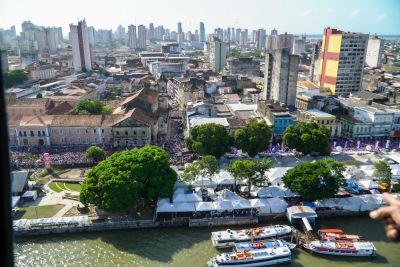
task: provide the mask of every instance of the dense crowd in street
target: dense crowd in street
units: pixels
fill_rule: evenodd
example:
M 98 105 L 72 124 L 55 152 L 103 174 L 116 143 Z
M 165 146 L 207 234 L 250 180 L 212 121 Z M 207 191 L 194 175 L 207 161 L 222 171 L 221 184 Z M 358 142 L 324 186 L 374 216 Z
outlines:
M 165 142 L 163 146 L 165 150 L 169 153 L 171 160 L 170 160 L 172 165 L 179 166 L 183 166 L 187 163 L 191 162 L 195 159 L 195 155 L 187 150 L 184 143 L 184 139 L 183 134 L 178 134 L 171 136 L 171 138 L 166 142 Z

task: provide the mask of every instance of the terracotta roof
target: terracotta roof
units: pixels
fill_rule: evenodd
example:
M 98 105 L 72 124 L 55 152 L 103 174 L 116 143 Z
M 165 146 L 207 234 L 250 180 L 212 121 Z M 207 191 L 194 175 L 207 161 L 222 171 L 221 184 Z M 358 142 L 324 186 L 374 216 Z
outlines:
M 227 118 L 227 120 L 230 126 L 233 127 L 243 127 L 247 124 L 247 120 L 243 119 L 235 118 Z
M 9 106 L 46 106 L 46 104 L 51 100 L 44 98 L 22 98 L 20 99 L 16 99 L 14 103 L 9 104 Z
M 102 126 L 112 126 L 124 120 L 130 116 L 125 115 L 121 115 L 117 114 L 119 115 L 104 115 L 103 117 Z
M 53 122 L 52 120 L 51 126 L 86 126 L 93 127 L 102 125 L 103 115 L 54 115 Z
M 8 125 L 9 127 L 18 126 L 20 125 L 20 122 L 23 117 L 23 115 L 12 115 L 8 114 L 7 119 Z
M 71 101 L 71 103 L 67 101 L 63 101 L 61 102 L 56 104 L 56 106 L 47 111 L 46 114 L 51 115 L 62 115 L 66 114 L 70 112 L 74 109 L 74 103 L 73 105 Z
M 138 108 L 133 108 L 132 111 L 131 117 L 147 125 L 151 125 L 153 123 L 157 121 L 157 118 L 156 118 L 148 113 L 147 113 L 142 110 Z
M 52 123 L 53 117 L 52 115 L 40 115 L 36 116 L 25 116 L 21 118 L 19 125 L 22 126 L 46 126 L 51 124 Z

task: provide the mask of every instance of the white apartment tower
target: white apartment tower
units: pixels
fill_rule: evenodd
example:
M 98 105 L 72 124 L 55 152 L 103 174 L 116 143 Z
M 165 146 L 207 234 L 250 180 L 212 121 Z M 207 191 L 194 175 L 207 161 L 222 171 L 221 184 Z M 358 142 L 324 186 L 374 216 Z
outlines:
M 383 39 L 381 39 L 377 36 L 373 36 L 369 38 L 367 47 L 366 58 L 366 64 L 370 67 L 374 68 L 382 66 L 381 65 L 381 61 L 383 50 L 384 44 Z
M 85 20 L 81 21 L 78 21 L 78 25 L 70 24 L 70 38 L 72 46 L 73 58 L 73 64 L 75 71 L 91 71 L 92 67 L 91 56 L 86 24 Z
M 137 48 L 141 50 L 145 50 L 146 48 L 147 30 L 145 26 L 143 25 L 139 25 L 138 28 L 138 44 Z
M 227 44 L 223 42 L 219 39 L 218 38 L 214 38 L 210 45 L 210 50 L 209 57 L 210 65 L 211 69 L 215 72 L 219 72 L 222 71 L 226 64 Z

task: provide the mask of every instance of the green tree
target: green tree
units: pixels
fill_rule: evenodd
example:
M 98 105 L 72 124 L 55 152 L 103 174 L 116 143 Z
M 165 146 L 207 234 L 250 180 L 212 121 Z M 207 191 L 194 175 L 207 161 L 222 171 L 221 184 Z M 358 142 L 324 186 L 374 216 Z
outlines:
M 207 155 L 211 155 L 219 159 L 228 149 L 231 142 L 230 138 L 226 129 L 224 126 L 212 123 L 193 127 L 190 132 L 190 135 L 185 141 L 188 148 L 198 154 L 203 156 Z
M 234 48 L 235 49 L 232 49 L 229 55 L 230 57 L 239 58 L 241 55 L 240 51 Z
M 42 93 L 38 93 L 36 96 L 36 98 L 43 98 L 43 97 Z
M 373 174 L 376 178 L 378 178 L 381 183 L 384 183 L 388 185 L 388 189 L 390 189 L 390 188 L 392 177 L 391 169 L 389 165 L 384 161 L 379 161 L 374 163 L 375 170 Z
M 284 144 L 291 148 L 303 153 L 304 155 L 312 153 L 318 153 L 321 155 L 330 155 L 331 149 L 329 142 L 330 134 L 328 129 L 322 125 L 319 125 L 314 122 L 300 122 L 286 128 L 283 136 L 283 140 Z
M 105 157 L 105 153 L 103 149 L 97 146 L 90 146 L 86 151 L 86 157 L 95 161 L 99 161 L 104 159 Z
M 234 141 L 236 145 L 250 156 L 252 157 L 256 156 L 260 152 L 265 151 L 271 138 L 272 134 L 270 127 L 266 123 L 265 121 L 257 121 L 256 119 L 252 119 L 244 128 L 238 129 L 235 132 L 234 137 Z
M 22 83 L 27 80 L 28 80 L 28 77 L 26 73 L 22 70 L 11 70 L 13 71 L 5 72 L 3 77 L 4 81 L 4 85 L 6 89 L 10 88 L 14 86 Z
M 186 180 L 187 181 L 193 181 L 199 176 L 203 178 L 207 178 L 212 179 L 210 178 L 219 172 L 218 162 L 217 160 L 214 156 L 208 155 L 206 155 L 199 160 L 192 163 L 187 166 L 184 171 L 181 175 L 182 179 Z
M 268 179 L 265 172 L 273 166 L 273 162 L 268 158 L 264 158 L 258 161 L 246 160 L 236 160 L 232 162 L 228 165 L 228 171 L 231 173 L 235 180 L 235 189 L 237 180 L 243 180 L 247 179 L 248 185 L 248 191 L 250 192 L 252 185 L 257 184 L 262 184 L 266 183 Z
M 151 200 L 157 197 L 170 197 L 173 192 L 173 187 L 177 177 L 176 172 L 170 168 L 169 159 L 169 155 L 161 148 L 157 146 L 146 146 L 141 148 L 136 148 L 115 153 L 90 170 L 82 185 L 80 196 L 80 200 L 84 205 L 93 204 L 102 209 L 113 211 L 117 211 L 135 206 L 140 198 L 147 200 Z
M 93 100 L 83 99 L 85 100 L 80 100 L 76 105 L 74 109 L 74 114 L 79 115 L 92 115 L 109 114 L 111 113 L 111 109 L 102 102 L 98 100 Z
M 333 197 L 338 191 L 339 187 L 343 184 L 345 180 L 342 173 L 344 172 L 344 166 L 340 163 L 330 158 L 326 158 L 315 162 L 304 162 L 287 171 L 282 179 L 286 186 L 294 192 L 301 194 L 305 199 L 310 200 L 329 198 Z

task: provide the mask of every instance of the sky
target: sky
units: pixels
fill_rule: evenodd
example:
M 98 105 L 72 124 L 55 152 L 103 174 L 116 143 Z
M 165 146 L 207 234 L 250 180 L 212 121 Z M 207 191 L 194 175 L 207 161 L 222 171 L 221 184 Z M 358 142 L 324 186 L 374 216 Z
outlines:
M 115 29 L 120 24 L 125 27 L 131 24 L 137 25 L 142 24 L 147 25 L 152 22 L 156 25 L 163 25 L 172 30 L 176 30 L 178 21 L 182 22 L 184 31 L 199 29 L 199 21 L 205 22 L 206 33 L 211 33 L 215 27 L 225 28 L 229 27 L 254 29 L 265 28 L 268 32 L 275 27 L 280 32 L 318 34 L 322 34 L 324 27 L 338 28 L 342 30 L 375 34 L 400 34 L 400 0 L 394 0 L 69 0 L 65 1 L 51 0 L 0 0 L 0 28 L 8 28 L 15 24 L 18 34 L 21 29 L 21 23 L 25 20 L 29 20 L 35 24 L 43 26 L 63 26 L 63 34 L 68 35 L 70 22 L 76 24 L 78 20 L 85 18 L 88 26 L 93 26 L 97 29 Z

